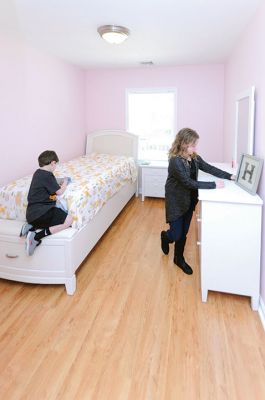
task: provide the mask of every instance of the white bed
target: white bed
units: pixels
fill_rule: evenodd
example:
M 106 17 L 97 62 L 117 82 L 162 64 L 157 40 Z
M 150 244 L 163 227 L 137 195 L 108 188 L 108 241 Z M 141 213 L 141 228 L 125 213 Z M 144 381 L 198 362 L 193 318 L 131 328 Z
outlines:
M 25 238 L 20 238 L 19 233 L 23 222 L 15 220 L 0 219 L 0 278 L 30 283 L 51 284 L 64 284 L 68 295 L 73 295 L 76 289 L 76 277 L 75 272 L 85 258 L 117 216 L 134 194 L 137 194 L 137 181 L 133 183 L 127 183 L 113 196 L 108 201 L 95 216 L 95 217 L 79 230 L 73 228 L 69 228 L 45 239 L 35 253 L 29 258 L 25 252 Z M 136 135 L 123 131 L 111 130 L 104 130 L 88 135 L 87 139 L 86 154 L 94 152 L 130 156 L 137 162 L 138 138 Z

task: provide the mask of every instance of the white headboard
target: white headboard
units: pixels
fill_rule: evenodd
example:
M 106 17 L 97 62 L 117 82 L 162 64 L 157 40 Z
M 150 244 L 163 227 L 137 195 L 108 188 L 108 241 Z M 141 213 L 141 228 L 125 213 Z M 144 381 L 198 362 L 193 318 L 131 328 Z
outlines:
M 86 154 L 93 152 L 110 154 L 117 155 L 122 155 L 134 157 L 136 161 L 138 158 L 138 136 L 129 132 L 120 130 L 100 130 L 87 135 Z

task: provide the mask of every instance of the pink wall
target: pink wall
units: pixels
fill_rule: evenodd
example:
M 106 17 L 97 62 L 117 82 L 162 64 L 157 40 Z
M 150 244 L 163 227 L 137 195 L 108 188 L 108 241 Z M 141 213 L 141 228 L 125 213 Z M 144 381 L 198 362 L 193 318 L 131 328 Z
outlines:
M 1 166 L 0 171 L 0 185 L 8 182 L 13 179 L 32 173 L 38 167 L 37 158 L 40 152 L 46 149 L 54 149 L 61 160 L 66 160 L 84 153 L 85 141 L 85 72 L 78 68 L 68 65 L 57 59 L 44 54 L 16 40 L 5 37 L 0 37 L 0 86 L 1 90 L 0 103 Z
M 88 133 L 100 129 L 126 129 L 126 90 L 140 88 L 170 88 L 175 87 L 177 91 L 177 108 L 176 113 L 177 117 L 176 126 L 177 130 L 183 127 L 188 126 L 197 130 L 201 137 L 199 147 L 200 154 L 209 161 L 223 161 L 223 104 L 224 82 L 224 65 L 211 65 L 181 66 L 167 68 L 149 67 L 133 69 L 88 69 L 86 77 L 86 106 L 87 128 Z
M 224 122 L 224 152 L 226 161 L 231 159 L 231 150 L 233 147 L 235 124 L 235 99 L 237 94 L 249 88 L 254 85 L 256 89 L 256 105 L 255 128 L 255 139 L 254 154 L 258 157 L 265 159 L 265 73 L 265 54 L 264 50 L 265 36 L 265 5 L 263 4 L 258 11 L 248 28 L 241 37 L 239 42 L 229 59 L 225 67 L 225 99 Z M 262 252 L 261 275 L 261 295 L 265 303 L 265 227 L 265 213 L 263 212 Z M 264 167 L 258 191 L 258 193 L 265 202 L 265 169 Z

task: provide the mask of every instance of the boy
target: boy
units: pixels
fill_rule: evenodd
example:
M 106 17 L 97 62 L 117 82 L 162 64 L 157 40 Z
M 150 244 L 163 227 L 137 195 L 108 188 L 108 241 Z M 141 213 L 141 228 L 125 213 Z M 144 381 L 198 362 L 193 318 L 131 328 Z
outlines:
M 71 216 L 61 209 L 56 207 L 56 196 L 64 193 L 67 185 L 67 179 L 65 179 L 61 185 L 59 185 L 53 173 L 56 169 L 56 165 L 59 160 L 57 154 L 53 151 L 47 150 L 39 155 L 38 160 L 40 168 L 36 170 L 33 175 L 28 195 L 28 204 L 26 214 L 27 223 L 23 225 L 21 232 L 21 236 L 27 235 L 26 242 L 26 252 L 30 257 L 34 252 L 35 248 L 41 243 L 41 239 L 47 236 L 55 233 L 67 228 L 72 224 L 73 220 Z M 42 229 L 37 233 L 36 229 Z

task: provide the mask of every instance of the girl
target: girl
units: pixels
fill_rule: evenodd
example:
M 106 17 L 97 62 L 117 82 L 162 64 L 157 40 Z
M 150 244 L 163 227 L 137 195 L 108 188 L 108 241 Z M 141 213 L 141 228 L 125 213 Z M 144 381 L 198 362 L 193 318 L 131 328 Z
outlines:
M 228 173 L 206 163 L 200 156 L 196 154 L 196 147 L 198 143 L 199 137 L 197 132 L 189 128 L 184 128 L 179 131 L 169 151 L 169 160 L 168 175 L 165 187 L 166 222 L 169 223 L 169 230 L 161 232 L 161 247 L 164 254 L 169 254 L 169 244 L 175 242 L 174 263 L 179 267 L 187 274 L 192 274 L 193 270 L 186 262 L 183 255 L 186 241 L 186 236 L 188 232 L 193 212 L 198 201 L 198 189 L 212 189 L 224 187 L 224 181 L 213 181 L 209 182 L 197 181 L 199 169 L 220 178 L 231 180 L 235 180 L 235 176 Z

